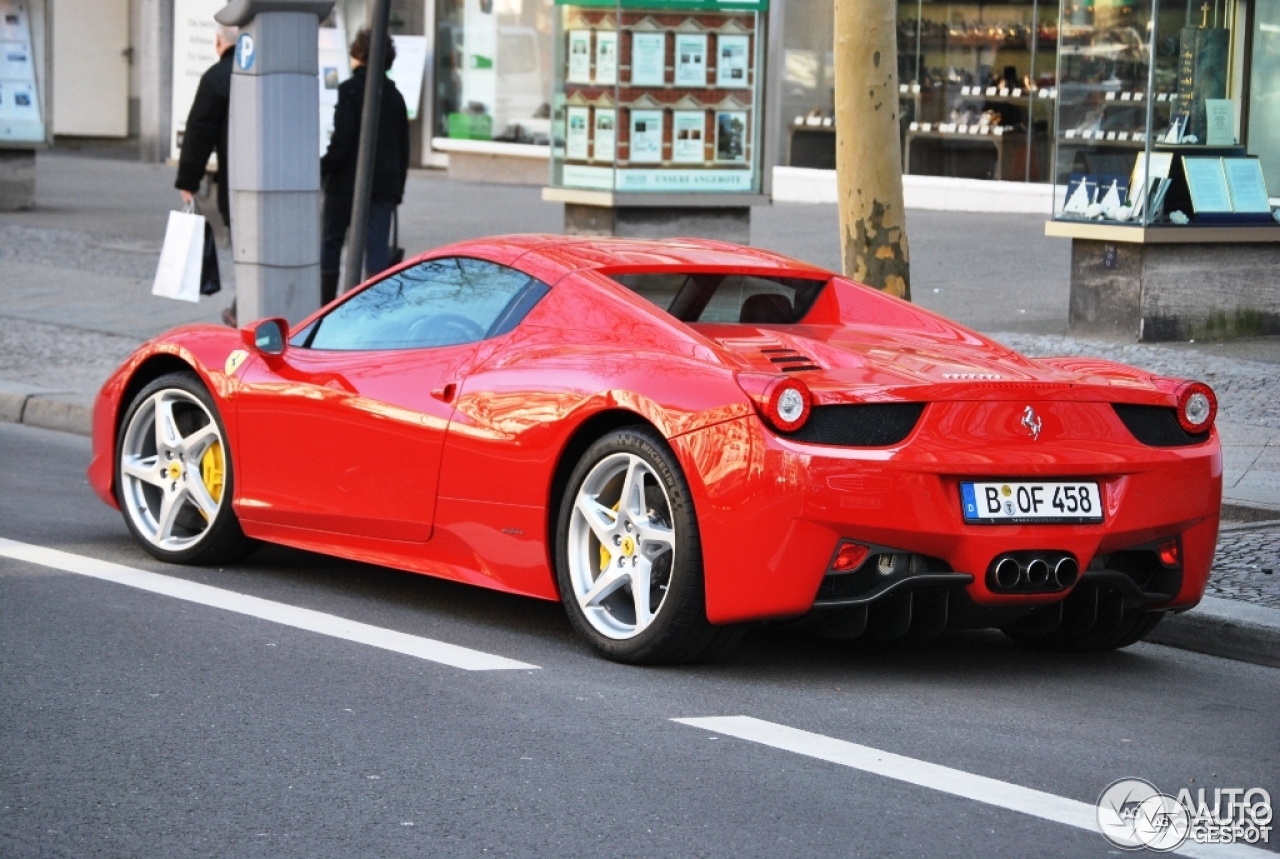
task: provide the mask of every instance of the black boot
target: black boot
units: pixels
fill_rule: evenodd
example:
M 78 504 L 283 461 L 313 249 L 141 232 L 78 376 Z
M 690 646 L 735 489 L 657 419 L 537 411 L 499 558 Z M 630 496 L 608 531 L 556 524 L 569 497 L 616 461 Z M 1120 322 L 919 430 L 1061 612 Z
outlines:
M 321 306 L 324 306 L 332 302 L 337 296 L 337 288 L 340 276 L 340 271 L 331 271 L 321 270 Z

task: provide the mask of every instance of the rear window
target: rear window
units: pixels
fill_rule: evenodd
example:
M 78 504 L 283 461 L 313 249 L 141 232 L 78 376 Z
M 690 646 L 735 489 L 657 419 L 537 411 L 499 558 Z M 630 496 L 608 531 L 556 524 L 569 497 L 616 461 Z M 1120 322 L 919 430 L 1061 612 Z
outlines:
M 804 317 L 827 281 L 795 278 L 776 278 L 738 274 L 662 273 L 615 275 L 614 280 L 684 322 L 764 324 L 795 324 Z

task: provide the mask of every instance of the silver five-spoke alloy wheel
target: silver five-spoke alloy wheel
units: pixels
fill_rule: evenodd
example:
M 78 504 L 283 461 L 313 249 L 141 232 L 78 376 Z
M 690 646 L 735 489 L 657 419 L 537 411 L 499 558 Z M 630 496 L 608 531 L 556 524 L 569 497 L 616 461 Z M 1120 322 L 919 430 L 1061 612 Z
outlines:
M 204 403 L 192 394 L 179 388 L 164 388 L 151 394 L 134 410 L 123 435 L 120 453 L 121 502 L 138 534 L 156 548 L 166 552 L 182 552 L 198 545 L 214 525 L 223 502 L 226 467 L 225 445 L 217 422 Z
M 592 629 L 613 640 L 627 640 L 644 632 L 657 618 L 668 592 L 677 549 L 670 499 L 658 475 L 644 459 L 632 453 L 618 452 L 599 460 L 580 484 L 571 516 L 567 546 L 569 576 L 575 597 Z

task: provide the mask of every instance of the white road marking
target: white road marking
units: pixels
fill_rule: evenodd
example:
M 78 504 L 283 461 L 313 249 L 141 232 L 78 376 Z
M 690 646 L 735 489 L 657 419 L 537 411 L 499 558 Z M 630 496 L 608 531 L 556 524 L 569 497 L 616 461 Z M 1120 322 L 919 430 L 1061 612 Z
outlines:
M 1089 831 L 1098 836 L 1101 846 L 1106 844 L 1097 828 L 1096 807 L 1090 804 L 865 746 L 746 716 L 701 718 L 677 718 L 672 721 L 841 765 Z M 1199 844 L 1189 841 L 1173 852 L 1198 859 L 1276 859 L 1275 853 L 1244 844 Z
M 435 640 L 377 627 L 312 610 L 297 607 L 75 554 L 0 538 L 0 556 L 116 583 L 159 594 L 345 640 L 363 644 L 441 664 L 472 671 L 539 668 L 534 665 Z

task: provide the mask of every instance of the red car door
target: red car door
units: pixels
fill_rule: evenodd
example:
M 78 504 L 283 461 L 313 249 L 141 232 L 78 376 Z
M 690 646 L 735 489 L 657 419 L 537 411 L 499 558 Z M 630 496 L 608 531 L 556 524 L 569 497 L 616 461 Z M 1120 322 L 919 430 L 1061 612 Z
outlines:
M 457 390 L 482 340 L 508 331 L 547 290 L 540 282 L 511 268 L 483 260 L 455 257 L 424 261 L 355 292 L 294 336 L 282 356 L 260 356 L 243 368 L 237 401 L 236 510 L 242 520 L 384 539 L 423 541 L 431 537 L 441 454 Z
M 385 539 L 425 541 L 431 534 L 440 457 L 452 408 L 448 385 L 455 384 L 477 347 L 470 344 L 432 349 L 397 351 L 320 351 L 293 347 L 278 359 L 254 361 L 244 372 L 238 400 L 238 514 L 245 520 Z

